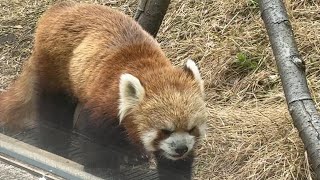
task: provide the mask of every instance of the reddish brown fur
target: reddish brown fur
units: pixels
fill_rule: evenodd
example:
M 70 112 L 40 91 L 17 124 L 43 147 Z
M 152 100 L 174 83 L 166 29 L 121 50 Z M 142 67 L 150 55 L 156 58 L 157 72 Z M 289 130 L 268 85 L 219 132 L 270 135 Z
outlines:
M 140 80 L 146 91 L 146 99 L 156 95 L 167 96 L 173 91 L 189 94 L 196 97 L 200 96 L 199 86 L 193 78 L 183 70 L 174 68 L 164 54 L 155 40 L 148 34 L 132 19 L 116 11 L 106 7 L 95 5 L 68 3 L 60 3 L 47 10 L 39 21 L 35 36 L 35 42 L 32 57 L 27 63 L 35 67 L 25 66 L 22 74 L 16 84 L 3 95 L 0 104 L 0 108 L 6 111 L 0 111 L 1 115 L 5 113 L 9 116 L 16 112 L 16 104 L 32 97 L 26 91 L 33 88 L 25 84 L 30 75 L 36 77 L 36 84 L 43 90 L 47 92 L 66 92 L 73 96 L 92 112 L 93 119 L 108 117 L 117 118 L 118 113 L 119 85 L 119 78 L 122 73 L 130 73 Z M 130 114 L 123 122 L 132 140 L 139 142 L 139 133 L 141 129 L 137 129 L 137 124 L 146 124 L 140 127 L 149 128 L 150 123 L 162 124 L 162 120 L 157 118 L 148 121 L 144 118 L 134 123 L 129 119 L 140 118 Z M 166 112 L 168 117 L 175 118 L 178 128 L 187 131 L 186 122 L 190 112 L 186 113 L 178 107 L 171 112 Z M 135 109 L 144 113 L 153 108 L 151 104 L 143 104 Z M 16 122 L 18 118 L 11 118 Z M 181 98 L 181 103 L 185 102 Z
M 31 57 L 24 65 L 24 70 L 21 75 L 17 80 L 11 87 L 9 90 L 1 94 L 0 99 L 0 124 L 3 125 L 10 120 L 10 126 L 14 130 L 19 130 L 22 126 L 22 124 L 26 124 L 28 120 L 29 121 L 34 119 L 35 117 L 34 111 L 36 98 L 34 88 L 35 88 L 33 84 L 36 80 L 34 74 L 33 67 L 31 63 L 29 63 L 33 57 Z

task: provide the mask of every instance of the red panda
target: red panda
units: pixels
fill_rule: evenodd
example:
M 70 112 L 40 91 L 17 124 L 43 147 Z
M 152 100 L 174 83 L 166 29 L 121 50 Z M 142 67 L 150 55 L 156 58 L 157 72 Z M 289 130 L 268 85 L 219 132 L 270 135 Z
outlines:
M 124 127 L 128 137 L 132 142 L 139 145 L 149 152 L 158 152 L 164 157 L 171 160 L 185 159 L 194 148 L 199 139 L 205 132 L 207 113 L 206 104 L 204 100 L 204 85 L 198 68 L 192 60 L 188 60 L 183 68 L 174 67 L 161 49 L 159 45 L 153 37 L 143 30 L 141 26 L 130 17 L 110 8 L 99 5 L 95 5 L 65 2 L 54 5 L 45 12 L 38 22 L 35 34 L 35 40 L 32 55 L 23 68 L 23 72 L 16 82 L 4 93 L 0 97 L 0 118 L 9 124 L 20 125 L 22 120 L 30 120 L 36 116 L 36 94 L 39 89 L 49 94 L 59 92 L 66 93 L 83 104 L 85 108 L 90 110 L 92 119 L 106 119 L 103 117 L 111 117 L 119 120 L 119 124 Z

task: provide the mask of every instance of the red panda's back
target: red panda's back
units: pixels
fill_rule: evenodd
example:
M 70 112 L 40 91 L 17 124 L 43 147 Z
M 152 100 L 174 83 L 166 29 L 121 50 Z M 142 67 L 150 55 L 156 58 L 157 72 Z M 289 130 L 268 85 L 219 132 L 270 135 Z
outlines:
M 34 50 L 35 62 L 38 72 L 40 83 L 46 89 L 60 91 L 65 91 L 73 96 L 88 107 L 92 112 L 101 115 L 109 114 L 109 116 L 116 117 L 118 112 L 119 84 L 119 78 L 122 73 L 129 73 L 138 77 L 142 76 L 148 71 L 152 71 L 160 68 L 171 67 L 170 61 L 166 58 L 159 45 L 153 37 L 143 30 L 141 26 L 131 18 L 113 9 L 100 5 L 83 4 L 73 3 L 63 3 L 54 6 L 46 12 L 44 14 L 39 21 L 36 33 Z
M 47 85 L 49 89 L 60 89 L 72 91 L 72 94 L 76 93 L 82 89 L 87 88 L 97 75 L 103 69 L 108 69 L 108 73 L 106 79 L 111 79 L 116 78 L 120 71 L 124 71 L 126 66 L 130 65 L 130 59 L 134 59 L 136 55 L 138 60 L 142 56 L 164 56 L 157 42 L 148 34 L 131 18 L 113 9 L 100 5 L 72 3 L 63 2 L 55 5 L 45 12 L 43 16 L 39 20 L 35 38 L 34 54 L 38 56 L 35 63 L 38 67 L 40 81 Z M 118 57 L 125 53 L 128 58 Z

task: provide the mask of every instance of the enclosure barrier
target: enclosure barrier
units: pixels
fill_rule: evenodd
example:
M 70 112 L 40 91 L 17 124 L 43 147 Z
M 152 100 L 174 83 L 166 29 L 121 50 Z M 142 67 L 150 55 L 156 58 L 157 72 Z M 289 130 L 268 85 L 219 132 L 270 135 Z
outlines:
M 320 117 L 318 112 L 317 112 L 315 104 L 311 97 L 308 87 L 305 72 L 305 62 L 302 60 L 298 51 L 293 32 L 283 1 L 281 0 L 259 0 L 260 11 L 267 30 L 271 45 L 276 61 L 287 103 L 289 111 L 292 117 L 294 124 L 297 129 L 306 149 L 313 169 L 318 179 L 320 178 Z
M 0 134 L 0 153 L 14 158 L 19 161 L 47 171 L 59 176 L 67 179 L 80 180 L 88 179 L 93 180 L 102 180 L 102 179 L 92 175 L 83 171 L 83 166 L 74 162 L 48 152 L 27 144 L 20 141 L 4 135 Z

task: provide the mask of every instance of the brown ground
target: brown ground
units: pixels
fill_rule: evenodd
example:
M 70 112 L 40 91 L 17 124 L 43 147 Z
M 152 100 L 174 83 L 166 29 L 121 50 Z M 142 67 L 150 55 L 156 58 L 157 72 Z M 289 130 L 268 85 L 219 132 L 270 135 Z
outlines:
M 181 65 L 189 56 L 199 63 L 206 83 L 206 88 L 211 115 L 207 136 L 200 150 L 195 173 L 197 179 L 273 179 L 277 180 L 296 179 L 311 179 L 312 175 L 301 141 L 288 113 L 268 38 L 255 0 L 173 0 L 160 30 L 158 39 L 174 64 Z M 4 90 L 8 85 L 20 72 L 21 64 L 29 55 L 32 44 L 34 27 L 38 17 L 53 0 L 0 0 L 0 90 Z M 313 0 L 285 0 L 302 57 L 306 60 L 308 81 L 316 102 L 319 106 L 319 90 L 320 86 L 319 75 L 319 60 L 320 50 L 317 46 L 320 42 L 320 4 Z M 90 0 L 93 2 L 115 7 L 131 15 L 135 11 L 136 0 Z

